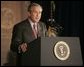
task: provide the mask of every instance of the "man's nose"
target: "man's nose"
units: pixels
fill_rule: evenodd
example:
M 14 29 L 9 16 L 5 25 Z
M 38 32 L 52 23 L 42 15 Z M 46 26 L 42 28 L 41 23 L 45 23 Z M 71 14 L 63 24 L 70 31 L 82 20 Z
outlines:
M 37 13 L 37 17 L 41 16 L 39 14 L 39 13 Z

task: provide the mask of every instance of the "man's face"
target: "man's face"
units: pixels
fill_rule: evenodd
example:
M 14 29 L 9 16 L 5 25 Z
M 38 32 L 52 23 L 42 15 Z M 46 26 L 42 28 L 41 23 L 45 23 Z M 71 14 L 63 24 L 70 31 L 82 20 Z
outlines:
M 29 16 L 32 21 L 35 22 L 39 22 L 40 18 L 41 20 L 42 8 L 38 6 L 34 6 L 34 8 L 33 6 L 30 12 L 29 11 Z

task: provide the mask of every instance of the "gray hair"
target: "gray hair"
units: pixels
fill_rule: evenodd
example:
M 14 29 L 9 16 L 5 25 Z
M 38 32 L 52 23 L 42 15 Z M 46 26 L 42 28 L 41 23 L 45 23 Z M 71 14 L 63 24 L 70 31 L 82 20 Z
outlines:
M 31 11 L 32 7 L 37 6 L 41 7 L 42 9 L 42 6 L 36 3 L 32 3 L 29 5 L 27 10 L 30 11 Z

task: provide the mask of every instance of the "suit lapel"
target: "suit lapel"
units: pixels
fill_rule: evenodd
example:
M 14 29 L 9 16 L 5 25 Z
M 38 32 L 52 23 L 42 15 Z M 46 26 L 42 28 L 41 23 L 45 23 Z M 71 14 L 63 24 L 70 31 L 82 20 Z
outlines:
M 28 34 L 30 34 L 26 37 L 29 37 L 30 41 L 34 40 L 35 38 L 31 25 L 27 19 L 27 26 Z

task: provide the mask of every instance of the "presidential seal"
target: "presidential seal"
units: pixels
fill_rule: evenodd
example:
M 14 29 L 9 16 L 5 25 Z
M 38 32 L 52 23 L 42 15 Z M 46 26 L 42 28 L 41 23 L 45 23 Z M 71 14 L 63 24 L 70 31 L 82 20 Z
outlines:
M 56 43 L 54 47 L 54 55 L 60 60 L 67 60 L 69 58 L 70 54 L 70 49 L 67 43 L 63 41 L 60 41 Z

